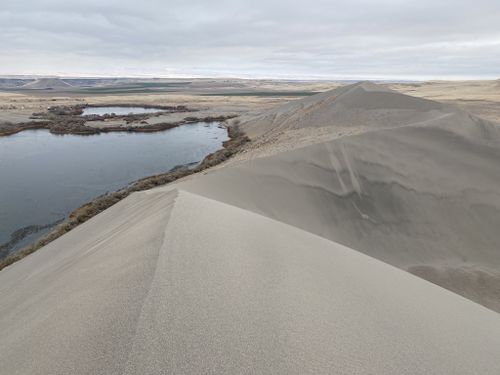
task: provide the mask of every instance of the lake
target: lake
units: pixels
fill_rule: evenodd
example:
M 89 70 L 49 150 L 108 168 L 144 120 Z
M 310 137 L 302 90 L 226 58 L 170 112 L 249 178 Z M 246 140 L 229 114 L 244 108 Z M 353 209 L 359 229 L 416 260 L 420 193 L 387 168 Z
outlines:
M 101 115 L 99 116 L 113 114 L 123 116 L 131 114 L 136 114 L 155 113 L 160 112 L 165 110 L 156 108 L 132 107 L 109 106 L 107 107 L 87 107 L 83 109 L 82 116 L 89 115 Z
M 166 131 L 151 133 L 108 133 L 87 136 L 67 135 L 54 135 L 45 130 L 32 130 L 5 137 L 0 137 L 0 245 L 9 241 L 12 233 L 21 228 L 36 225 L 40 226 L 52 223 L 65 217 L 76 208 L 104 193 L 117 190 L 140 178 L 169 171 L 176 166 L 199 162 L 207 155 L 221 148 L 222 142 L 228 139 L 226 129 L 220 127 L 219 123 L 196 123 L 180 126 Z M 16 249 L 20 248 L 49 230 L 44 228 L 16 245 Z

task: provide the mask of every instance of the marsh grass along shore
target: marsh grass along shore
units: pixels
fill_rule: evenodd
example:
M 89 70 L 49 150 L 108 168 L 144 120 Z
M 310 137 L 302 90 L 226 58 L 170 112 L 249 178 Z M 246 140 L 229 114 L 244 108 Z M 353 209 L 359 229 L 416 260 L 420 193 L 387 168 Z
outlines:
M 0 136 L 9 136 L 25 130 L 46 129 L 55 134 L 90 135 L 113 132 L 135 132 L 139 133 L 156 132 L 174 128 L 181 125 L 199 122 L 208 122 L 223 121 L 236 117 L 232 115 L 196 117 L 196 110 L 190 109 L 185 106 L 169 106 L 142 104 L 132 104 L 108 105 L 109 104 L 61 106 L 49 107 L 46 112 L 34 113 L 31 117 L 31 121 L 18 123 L 6 122 L 0 123 Z M 138 114 L 115 115 L 117 114 L 89 115 L 83 116 L 84 108 L 105 108 L 112 107 L 158 109 L 158 112 L 153 112 Z M 159 122 L 149 125 L 146 120 L 170 113 L 182 113 L 191 114 L 180 121 L 166 122 Z M 110 120 L 119 120 L 124 122 L 125 126 L 115 124 L 98 127 L 89 125 L 95 122 L 106 122 Z

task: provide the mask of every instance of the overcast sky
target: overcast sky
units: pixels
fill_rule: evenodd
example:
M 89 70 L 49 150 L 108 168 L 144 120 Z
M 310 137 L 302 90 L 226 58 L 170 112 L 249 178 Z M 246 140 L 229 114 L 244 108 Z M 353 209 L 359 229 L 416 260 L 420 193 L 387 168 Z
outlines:
M 163 76 L 201 76 L 360 79 L 395 78 L 421 79 L 436 78 L 500 78 L 500 0 L 287 0 L 84 0 L 0 0 L 0 74 Z

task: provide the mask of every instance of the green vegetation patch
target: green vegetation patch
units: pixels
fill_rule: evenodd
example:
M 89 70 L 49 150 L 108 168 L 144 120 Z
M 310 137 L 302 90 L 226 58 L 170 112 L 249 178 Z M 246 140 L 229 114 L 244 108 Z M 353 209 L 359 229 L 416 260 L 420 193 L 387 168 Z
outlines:
M 202 94 L 202 96 L 255 96 L 268 97 L 279 96 L 281 97 L 286 96 L 290 97 L 291 96 L 295 97 L 295 96 L 299 97 L 310 96 L 320 93 L 319 92 L 303 91 L 276 91 L 272 92 L 238 92 L 216 93 L 212 93 Z

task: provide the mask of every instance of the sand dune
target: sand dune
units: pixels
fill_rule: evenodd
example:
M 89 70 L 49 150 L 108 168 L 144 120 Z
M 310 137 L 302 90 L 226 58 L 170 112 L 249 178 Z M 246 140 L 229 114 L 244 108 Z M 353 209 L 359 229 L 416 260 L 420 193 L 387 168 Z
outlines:
M 2 304 L 0 308 L 0 359 L 4 373 L 41 374 L 95 373 L 120 374 L 195 373 L 231 374 L 236 373 L 382 373 L 387 374 L 418 373 L 434 374 L 453 373 L 458 369 L 464 374 L 497 374 L 500 369 L 497 350 L 500 345 L 500 315 L 411 275 L 340 245 L 296 228 L 238 208 L 175 189 L 168 193 L 157 191 L 136 194 L 43 249 L 0 274 Z
M 399 126 L 413 122 L 421 122 L 433 116 L 435 111 L 443 111 L 446 106 L 434 101 L 404 95 L 369 82 L 364 82 L 358 84 L 340 87 L 323 93 L 292 102 L 252 118 L 247 119 L 243 123 L 244 128 L 251 137 L 256 137 L 264 134 L 267 136 L 280 131 L 299 128 L 332 126 L 343 127 L 368 126 L 374 128 Z
M 495 310 L 500 311 L 500 236 L 497 225 L 500 221 L 500 135 L 497 125 L 436 102 L 409 97 L 366 82 L 290 103 L 240 124 L 255 140 L 238 161 L 165 187 L 135 194 L 28 257 L 0 272 L 0 360 L 3 372 L 10 374 L 74 374 L 99 373 L 116 374 L 199 373 L 222 374 L 246 373 L 285 374 L 499 374 L 500 316 Z M 327 128 L 333 133 L 352 125 L 365 129 L 358 135 L 325 140 Z M 298 149 L 286 134 L 307 130 L 313 144 Z M 261 158 L 259 146 L 273 138 L 273 155 Z M 284 142 L 291 151 L 279 152 Z
M 498 224 L 500 220 L 500 169 L 500 153 L 498 149 L 468 140 L 438 128 L 428 127 L 408 127 L 395 130 L 375 132 L 319 144 L 267 158 L 256 159 L 234 168 L 227 168 L 181 185 L 184 189 L 232 204 L 290 224 L 343 244 L 404 269 L 425 265 L 442 268 L 444 272 L 449 268 L 462 270 L 469 279 L 466 290 L 462 290 L 463 281 L 441 284 L 500 312 L 500 261 Z M 476 278 L 477 272 L 484 272 L 492 278 L 487 284 Z
M 22 86 L 23 89 L 54 89 L 69 88 L 73 86 L 59 78 L 41 78 L 31 82 L 30 82 Z
M 259 158 L 232 168 L 226 168 L 182 185 L 184 189 L 238 206 L 298 227 L 345 245 L 416 274 L 500 312 L 500 233 L 497 229 L 500 222 L 500 126 L 449 107 L 437 112 L 438 104 L 417 99 L 411 107 L 413 117 L 428 118 L 420 122 L 403 123 L 398 128 L 382 128 L 375 124 L 362 134 L 321 143 L 265 158 Z M 342 89 L 368 103 L 371 93 L 387 93 L 385 89 L 377 92 L 371 83 L 366 91 L 365 84 Z M 314 101 L 316 110 L 322 113 L 323 97 L 304 99 L 308 104 Z M 396 93 L 390 93 L 398 98 L 392 102 L 409 104 L 415 99 Z M 310 126 L 306 123 L 286 121 L 280 126 Z M 334 90 L 332 100 L 342 99 L 341 90 Z M 331 131 L 337 126 L 337 117 L 330 117 Z M 360 111 L 371 112 L 371 105 L 360 106 Z M 294 108 L 303 108 L 302 100 L 292 103 Z M 293 119 L 301 114 L 287 113 L 286 118 Z M 266 124 L 272 129 L 275 122 Z

